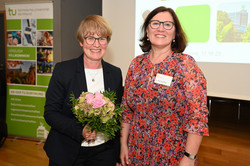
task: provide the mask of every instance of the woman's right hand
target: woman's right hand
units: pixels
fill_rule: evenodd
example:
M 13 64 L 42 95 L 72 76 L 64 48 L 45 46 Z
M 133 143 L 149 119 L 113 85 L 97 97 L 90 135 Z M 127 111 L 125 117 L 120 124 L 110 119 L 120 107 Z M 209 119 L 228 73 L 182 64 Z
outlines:
M 82 134 L 83 138 L 87 141 L 95 140 L 96 139 L 96 135 L 97 135 L 95 130 L 91 132 L 90 128 L 89 130 L 87 125 L 86 124 L 85 127 L 83 129 Z
M 128 157 L 128 146 L 126 145 L 121 145 L 120 160 L 121 158 L 121 166 L 127 166 L 129 164 Z

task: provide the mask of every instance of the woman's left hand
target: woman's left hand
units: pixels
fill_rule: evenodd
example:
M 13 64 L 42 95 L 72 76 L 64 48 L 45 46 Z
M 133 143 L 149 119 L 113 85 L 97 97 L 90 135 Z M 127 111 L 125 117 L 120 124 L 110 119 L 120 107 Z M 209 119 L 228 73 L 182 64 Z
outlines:
M 180 160 L 179 166 L 194 166 L 195 164 L 195 159 L 191 159 L 185 156 Z

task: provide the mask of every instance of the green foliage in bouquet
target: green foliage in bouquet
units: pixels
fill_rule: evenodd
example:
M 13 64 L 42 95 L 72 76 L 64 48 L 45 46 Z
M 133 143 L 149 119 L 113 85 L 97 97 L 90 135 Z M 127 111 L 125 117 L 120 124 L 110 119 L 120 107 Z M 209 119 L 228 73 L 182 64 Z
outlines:
M 108 90 L 101 93 L 99 92 L 93 93 L 95 94 L 88 92 L 82 92 L 80 96 L 76 99 L 74 95 L 75 94 L 71 94 L 70 99 L 72 103 L 72 109 L 73 113 L 79 122 L 83 125 L 88 125 L 91 130 L 94 131 L 104 133 L 104 135 L 110 139 L 112 139 L 115 137 L 115 133 L 121 129 L 120 125 L 121 115 L 122 110 L 119 105 L 115 105 L 115 99 L 116 94 L 114 91 Z

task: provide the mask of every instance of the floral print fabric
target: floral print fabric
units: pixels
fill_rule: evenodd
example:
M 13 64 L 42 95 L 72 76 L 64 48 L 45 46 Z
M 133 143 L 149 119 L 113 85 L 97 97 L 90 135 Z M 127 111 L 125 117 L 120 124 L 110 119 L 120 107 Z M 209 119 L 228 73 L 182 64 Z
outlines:
M 154 166 L 177 165 L 183 156 L 185 149 L 186 138 L 188 133 L 192 133 L 205 136 L 209 134 L 207 125 L 208 119 L 206 80 L 201 71 L 192 57 L 186 54 L 172 52 L 162 63 L 154 64 L 150 61 L 149 54 L 151 53 L 146 53 L 135 58 L 130 65 L 125 82 L 124 93 L 122 103 L 124 110 L 122 114 L 122 123 L 130 123 L 130 129 L 128 141 L 129 151 L 129 158 L 131 165 L 136 165 L 140 166 L 147 165 Z M 154 83 L 157 73 L 173 77 L 170 86 Z

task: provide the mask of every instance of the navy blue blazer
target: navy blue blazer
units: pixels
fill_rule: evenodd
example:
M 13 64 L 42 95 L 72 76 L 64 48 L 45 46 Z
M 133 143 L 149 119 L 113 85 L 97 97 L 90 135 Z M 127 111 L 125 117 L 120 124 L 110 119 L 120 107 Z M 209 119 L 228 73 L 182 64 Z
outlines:
M 79 97 L 82 91 L 88 92 L 84 69 L 83 54 L 78 58 L 62 62 L 56 64 L 46 93 L 46 101 L 45 108 L 44 117 L 46 121 L 51 127 L 50 131 L 44 146 L 44 149 L 48 155 L 49 159 L 61 166 L 68 166 L 72 165 L 76 158 L 79 152 L 83 139 L 82 134 L 83 126 L 78 123 L 72 112 L 71 108 L 70 95 L 73 93 L 75 97 Z M 111 89 L 116 92 L 116 96 L 117 100 L 116 103 L 120 103 L 121 101 L 123 91 L 122 84 L 122 76 L 120 68 L 114 66 L 102 60 L 103 73 L 104 77 L 104 86 L 105 90 Z M 115 139 L 108 142 L 119 148 L 119 135 Z

